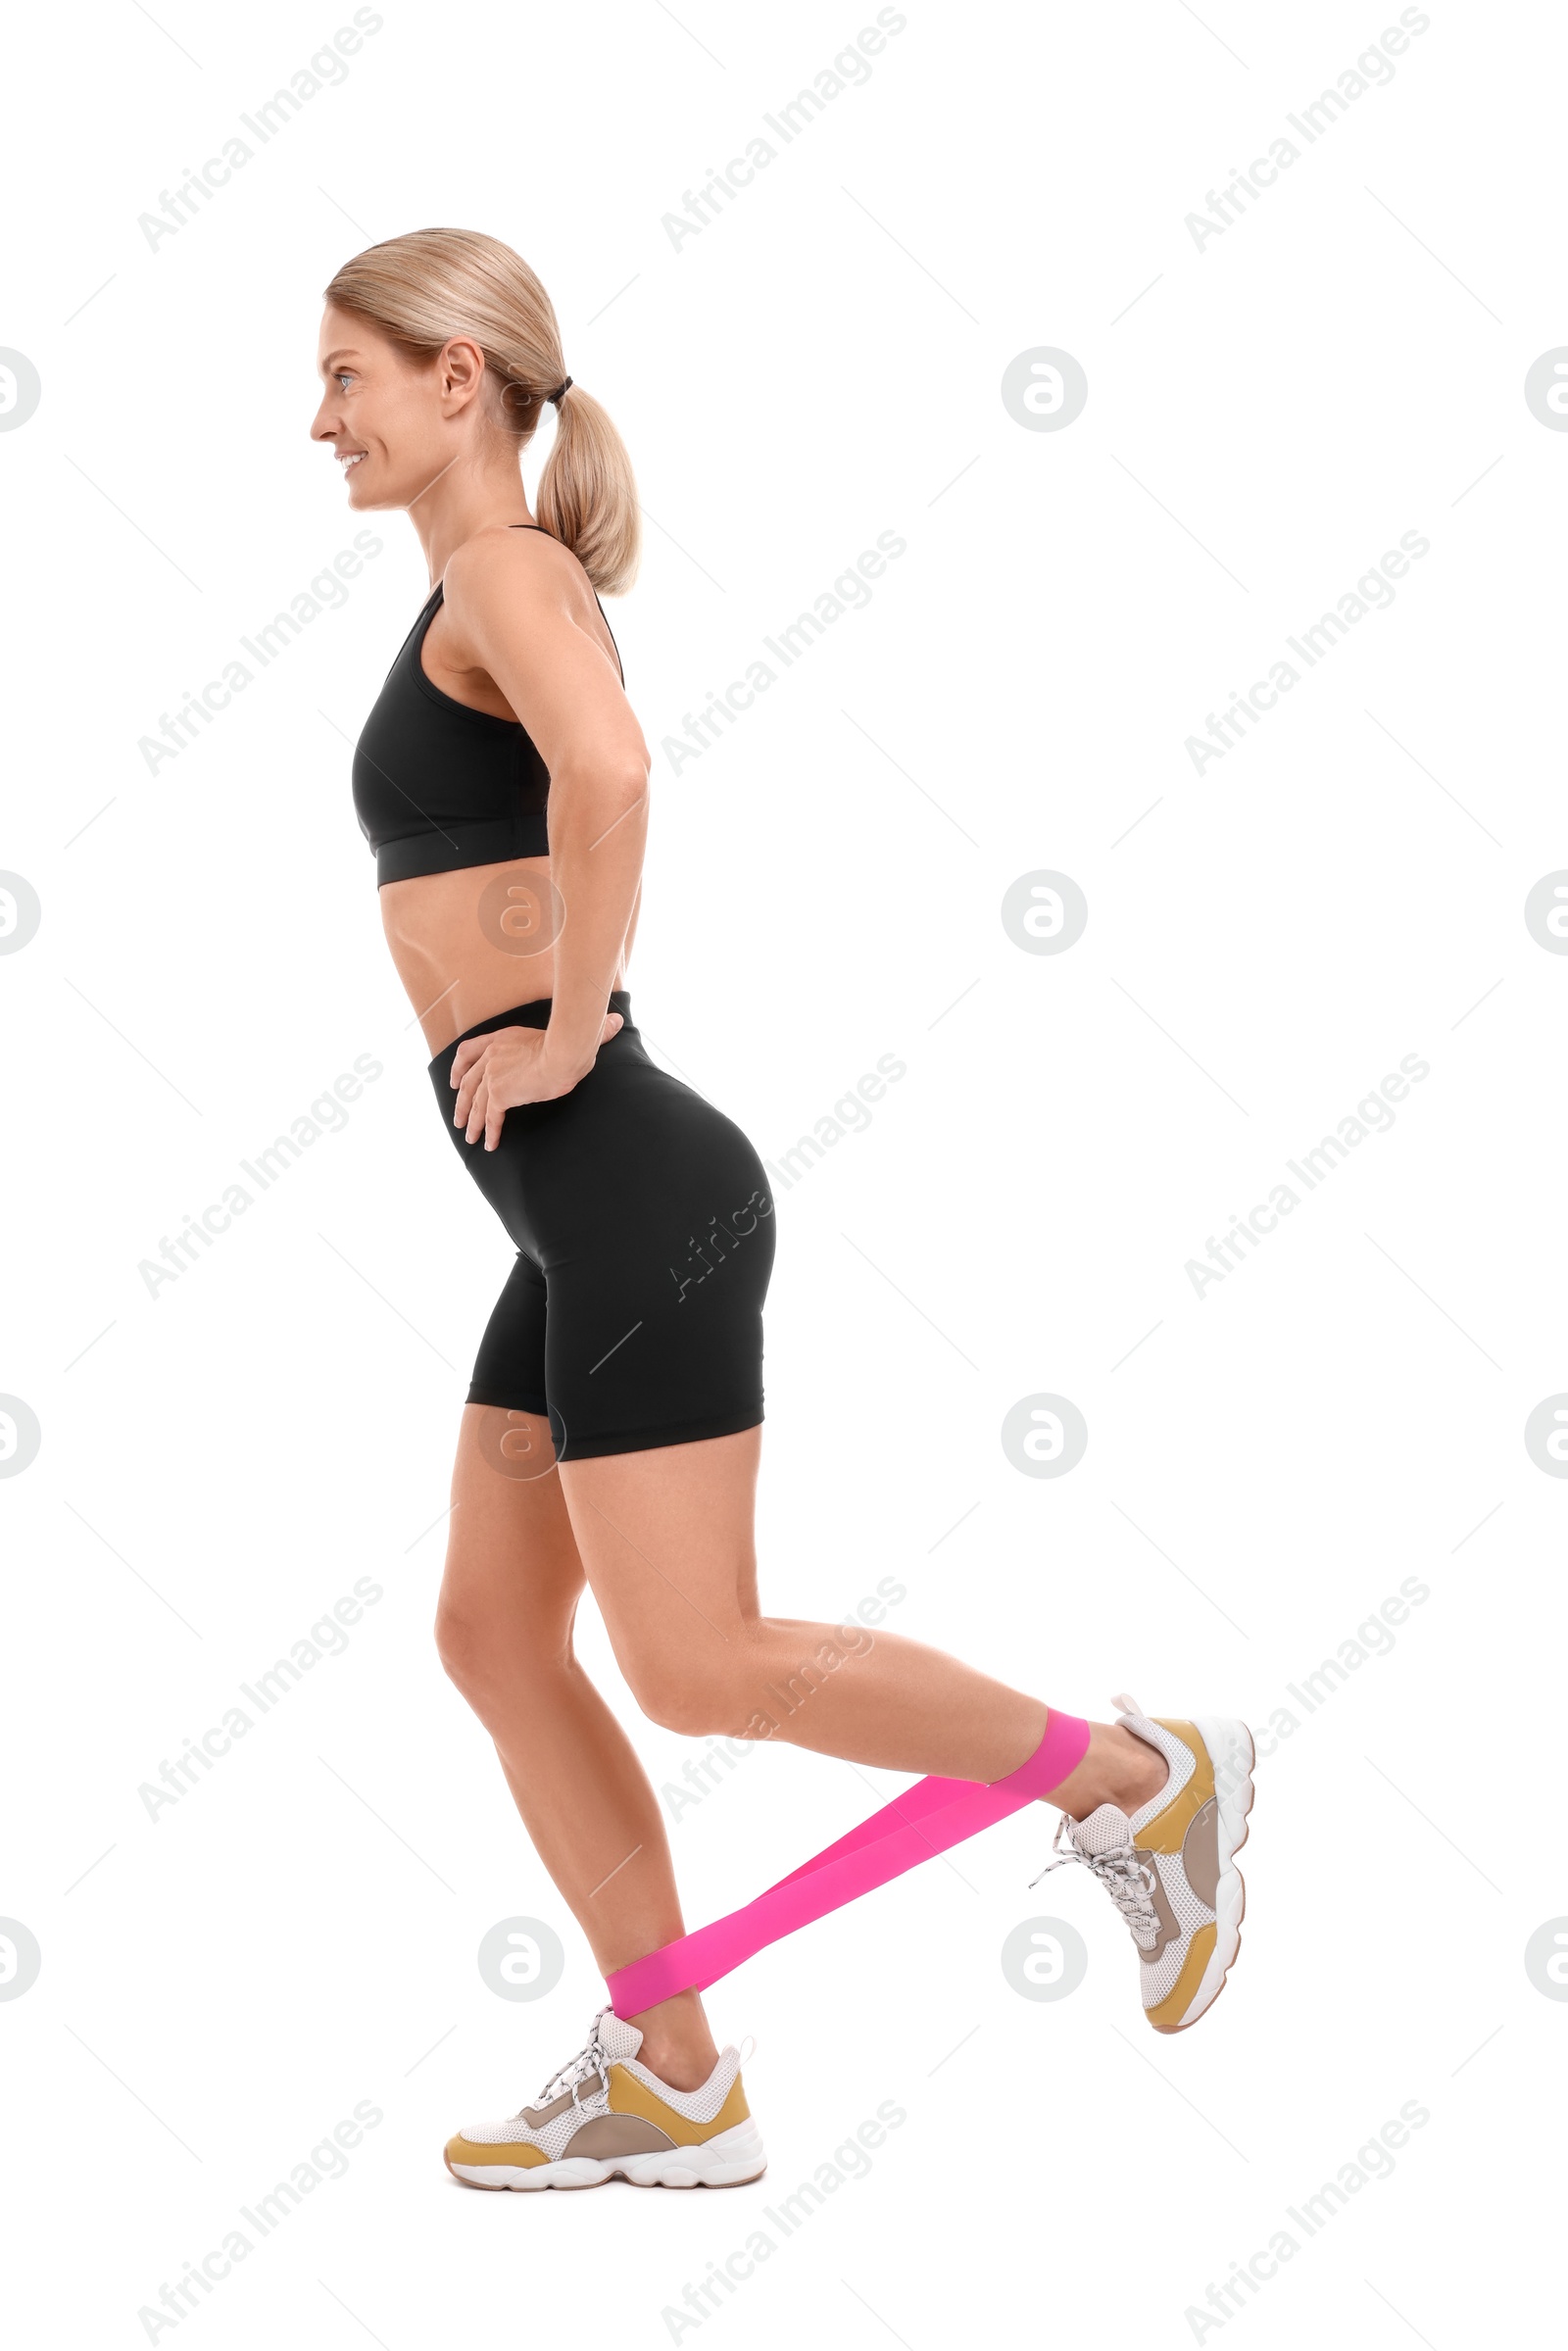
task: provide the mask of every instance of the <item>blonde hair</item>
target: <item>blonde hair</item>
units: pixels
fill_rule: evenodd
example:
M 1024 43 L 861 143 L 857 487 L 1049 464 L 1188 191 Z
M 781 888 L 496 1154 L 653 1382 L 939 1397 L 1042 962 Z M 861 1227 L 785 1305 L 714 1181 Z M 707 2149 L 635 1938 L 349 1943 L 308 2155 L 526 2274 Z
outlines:
M 416 361 L 432 361 L 453 335 L 471 335 L 498 381 L 500 417 L 522 448 L 531 439 L 550 394 L 566 380 L 559 325 L 550 298 L 532 269 L 509 246 L 480 232 L 429 227 L 371 246 L 342 266 L 323 292 L 326 302 L 364 317 Z M 635 578 L 640 549 L 640 514 L 629 457 L 604 407 L 573 383 L 559 403 L 556 438 L 541 476 L 536 505 L 540 523 L 577 556 L 596 591 L 623 594 Z

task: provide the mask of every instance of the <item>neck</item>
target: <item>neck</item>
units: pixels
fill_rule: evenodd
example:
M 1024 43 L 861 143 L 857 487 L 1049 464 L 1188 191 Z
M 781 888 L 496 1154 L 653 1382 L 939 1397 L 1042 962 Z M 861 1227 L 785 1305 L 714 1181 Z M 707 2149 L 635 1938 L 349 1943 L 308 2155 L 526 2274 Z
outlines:
M 406 508 L 426 560 L 431 585 L 441 578 L 454 552 L 481 528 L 533 521 L 514 452 L 502 452 L 485 464 L 462 452 Z

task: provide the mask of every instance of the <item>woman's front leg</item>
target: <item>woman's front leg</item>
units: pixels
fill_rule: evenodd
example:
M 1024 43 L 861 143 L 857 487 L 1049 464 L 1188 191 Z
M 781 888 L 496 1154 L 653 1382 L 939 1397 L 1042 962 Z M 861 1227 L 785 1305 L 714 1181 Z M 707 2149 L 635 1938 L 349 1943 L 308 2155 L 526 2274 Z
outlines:
M 437 1641 L 444 1667 L 489 1733 L 530 1839 L 606 1974 L 685 1933 L 662 1811 L 627 1735 L 574 1657 L 571 1627 L 586 1578 L 557 1471 L 549 1466 L 548 1427 L 528 1416 L 471 1404 L 465 1407 L 455 1469 L 448 1553 L 437 1617 Z M 675 2087 L 696 2087 L 710 2076 L 717 2054 L 697 1995 L 690 1992 L 654 2013 L 648 2063 Z

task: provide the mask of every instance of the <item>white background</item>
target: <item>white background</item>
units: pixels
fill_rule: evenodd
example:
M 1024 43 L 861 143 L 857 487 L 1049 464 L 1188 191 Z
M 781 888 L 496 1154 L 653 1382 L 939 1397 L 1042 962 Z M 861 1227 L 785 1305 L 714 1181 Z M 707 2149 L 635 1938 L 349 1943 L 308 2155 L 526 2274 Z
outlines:
M 1519 2324 L 1557 2207 L 1547 2167 L 1566 2011 L 1526 1977 L 1527 1938 L 1564 1911 L 1556 1690 L 1566 1490 L 1526 1455 L 1525 1415 L 1561 1388 L 1562 961 L 1527 933 L 1524 896 L 1565 854 L 1559 719 L 1565 439 L 1526 408 L 1526 367 L 1562 342 L 1562 22 L 1544 9 L 1450 7 L 1235 224 L 1200 248 L 1184 221 L 1398 19 L 1395 8 L 926 6 L 719 219 L 676 247 L 661 220 L 873 20 L 845 6 L 389 7 L 348 71 L 156 250 L 137 222 L 349 18 L 289 0 L 261 14 L 171 1 L 30 18 L 13 32 L 10 291 L 0 333 L 43 377 L 37 415 L 0 442 L 13 551 L 0 591 L 11 674 L 1 862 L 40 894 L 38 937 L 1 963 L 10 1203 L 0 1385 L 39 1416 L 38 1458 L 3 1484 L 7 1829 L 0 1909 L 38 1937 L 42 1974 L 1 2011 L 17 2339 L 113 2345 L 361 2100 L 385 2119 L 163 2342 L 416 2347 L 462 2340 L 940 2346 L 956 2338 L 1468 2345 Z M 719 2037 L 757 2035 L 746 2078 L 773 2164 L 734 2195 L 467 2195 L 439 2162 L 452 2129 L 520 2104 L 579 2043 L 603 1989 L 429 1639 L 457 1413 L 510 1248 L 440 1136 L 349 799 L 349 747 L 427 586 L 411 528 L 377 516 L 383 553 L 197 743 L 150 774 L 137 743 L 353 539 L 331 458 L 308 444 L 320 286 L 365 242 L 433 222 L 485 228 L 527 255 L 559 306 L 568 366 L 625 433 L 650 520 L 641 584 L 612 614 L 656 764 L 656 812 L 632 998 L 652 1046 L 777 1159 L 885 1053 L 908 1064 L 873 1117 L 779 1198 L 760 1531 L 765 1607 L 834 1615 L 896 1575 L 895 1624 L 1083 1714 L 1128 1689 L 1152 1711 L 1298 1718 L 1259 1771 L 1243 1956 L 1213 2016 L 1174 2042 L 1148 2033 L 1125 1932 L 1082 1872 L 1030 1888 L 1050 1816 L 1024 1816 L 758 1960 L 711 1996 Z M 782 1747 L 754 1754 L 670 1831 L 692 1922 L 734 1906 L 871 1807 L 865 1774 Z M 663 741 L 886 529 L 908 551 L 717 746 L 673 773 Z M 1239 747 L 1198 775 L 1183 744 L 1409 530 L 1431 551 Z M 137 1268 L 363 1053 L 384 1066 L 350 1115 L 156 1298 Z M 137 1791 L 364 1576 L 382 1590 L 348 1641 L 156 1821 Z M 1185 1269 L 1408 1053 L 1431 1075 L 1251 1256 L 1200 1298 Z M 535 2006 L 498 2000 L 474 1965 L 481 1935 L 518 1914 L 563 1934 L 566 1976 Z M 1033 1916 L 1067 1918 L 1089 1941 L 1088 1979 L 1061 2002 L 1024 2000 L 1001 1973 L 1004 1936 Z M 1079 1404 L 1089 1450 L 1059 1481 L 1019 1476 L 998 1435 L 1010 1405 L 1045 1391 Z M 1090 923 L 1063 955 L 1021 953 L 1000 922 L 1006 887 L 1042 867 L 1078 881 Z M 1066 430 L 1022 430 L 1000 398 L 1006 364 L 1038 345 L 1078 358 L 1090 400 Z M 1431 2118 L 1310 2241 L 1285 2218 L 1411 2100 Z M 762 2217 L 888 2100 L 907 2121 L 789 2237 Z M 1310 1717 L 1287 1694 L 1410 1577 L 1429 1594 Z M 694 1749 L 639 1717 L 588 1609 L 581 1643 L 662 1786 Z M 1222 2323 L 1204 2293 L 1287 2227 L 1301 2249 Z M 701 2322 L 680 2295 L 761 2228 L 775 2251 Z

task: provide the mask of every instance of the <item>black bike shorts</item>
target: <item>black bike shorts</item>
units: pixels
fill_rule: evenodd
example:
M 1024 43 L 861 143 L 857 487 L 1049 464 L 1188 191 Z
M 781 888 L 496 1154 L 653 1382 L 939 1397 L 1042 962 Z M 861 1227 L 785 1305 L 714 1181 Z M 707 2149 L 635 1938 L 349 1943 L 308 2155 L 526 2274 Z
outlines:
M 564 1098 L 508 1109 L 498 1149 L 468 1143 L 453 1122 L 457 1097 L 449 1076 L 461 1042 L 501 1028 L 548 1025 L 550 1001 L 537 1001 L 474 1024 L 429 1064 L 433 1091 L 448 1132 L 516 1249 L 517 1258 L 481 1340 L 467 1400 L 548 1418 L 557 1459 L 588 1458 L 734 1434 L 762 1421 L 762 1308 L 774 1255 L 773 1204 L 761 1159 L 743 1133 L 693 1090 L 652 1062 L 632 1019 L 628 993 L 609 999 L 625 1025 L 599 1050 L 593 1069 Z

